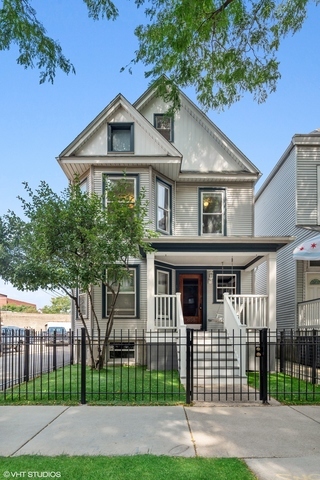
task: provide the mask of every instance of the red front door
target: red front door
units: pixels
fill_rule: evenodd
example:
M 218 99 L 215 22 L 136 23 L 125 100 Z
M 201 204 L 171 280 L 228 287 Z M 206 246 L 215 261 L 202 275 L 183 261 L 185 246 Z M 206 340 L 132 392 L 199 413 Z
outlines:
M 203 279 L 202 274 L 179 274 L 179 290 L 181 294 L 181 300 L 184 319 L 184 324 L 202 324 L 202 315 Z

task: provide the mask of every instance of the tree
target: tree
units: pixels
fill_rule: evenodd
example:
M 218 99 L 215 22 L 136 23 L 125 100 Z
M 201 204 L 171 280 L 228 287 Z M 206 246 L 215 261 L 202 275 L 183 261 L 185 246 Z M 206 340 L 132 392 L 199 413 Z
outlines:
M 51 298 L 51 304 L 50 306 L 46 305 L 41 309 L 42 313 L 51 314 L 67 314 L 71 312 L 71 304 L 70 297 L 67 295 L 63 296 L 60 296 Z
M 0 277 L 14 285 L 17 289 L 34 291 L 40 288 L 53 291 L 63 291 L 74 303 L 77 315 L 85 329 L 93 368 L 102 368 L 104 361 L 107 342 L 112 330 L 116 305 L 122 282 L 130 277 L 129 264 L 129 257 L 140 258 L 142 249 L 146 252 L 152 251 L 148 241 L 154 234 L 148 229 L 147 206 L 143 189 L 134 200 L 128 193 L 128 183 L 125 179 L 115 182 L 106 182 L 105 197 L 82 192 L 78 181 L 72 184 L 59 195 L 53 192 L 46 182 L 42 182 L 34 193 L 26 182 L 25 187 L 30 200 L 20 198 L 26 220 L 19 218 L 15 213 L 10 211 L 0 219 Z M 91 288 L 96 285 L 105 286 L 110 293 L 111 303 L 108 307 L 108 316 L 105 326 L 96 314 Z M 88 327 L 81 304 L 79 292 L 87 296 L 97 338 L 97 355 L 94 351 Z
M 23 313 L 39 313 L 36 307 L 24 305 L 8 304 L 1 307 L 2 311 L 9 311 Z
M 289 34 L 294 34 L 303 26 L 306 16 L 308 0 L 285 0 L 278 2 L 271 0 L 134 0 L 138 7 L 146 3 L 145 16 L 146 22 L 134 30 L 140 44 L 129 66 L 141 61 L 146 67 L 146 77 L 158 81 L 158 93 L 167 101 L 172 102 L 172 111 L 179 108 L 178 87 L 182 88 L 191 86 L 195 88 L 200 105 L 205 109 L 214 108 L 221 109 L 239 100 L 245 92 L 250 92 L 259 103 L 265 101 L 269 93 L 275 91 L 280 76 L 279 65 L 276 55 L 282 39 Z M 67 73 L 74 72 L 74 67 L 70 61 L 64 57 L 60 44 L 47 36 L 44 27 L 37 19 L 35 10 L 31 6 L 31 0 L 3 0 L 3 5 L 0 11 L 0 50 L 9 49 L 12 43 L 18 43 L 20 55 L 16 61 L 26 68 L 37 66 L 40 70 L 40 82 L 53 81 L 58 68 Z M 95 20 L 104 19 L 115 20 L 119 13 L 114 2 L 110 0 L 84 0 L 88 9 L 88 15 Z

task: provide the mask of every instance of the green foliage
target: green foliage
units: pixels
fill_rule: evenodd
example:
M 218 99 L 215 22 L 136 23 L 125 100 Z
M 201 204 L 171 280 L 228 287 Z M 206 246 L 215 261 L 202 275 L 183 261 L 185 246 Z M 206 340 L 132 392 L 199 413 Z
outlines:
M 55 297 L 51 299 L 51 304 L 50 306 L 46 305 L 41 309 L 42 313 L 51 314 L 67 314 L 71 312 L 71 303 L 70 298 L 67 294 L 66 296 Z
M 204 109 L 215 108 L 221 109 L 239 100 L 245 92 L 250 92 L 257 102 L 263 102 L 269 93 L 275 91 L 280 75 L 276 53 L 282 40 L 286 35 L 294 33 L 300 29 L 306 17 L 307 0 L 288 0 L 280 3 L 273 0 L 258 0 L 254 1 L 232 0 L 219 1 L 211 0 L 150 0 L 150 8 L 145 11 L 149 21 L 137 27 L 135 32 L 140 44 L 134 62 L 142 61 L 148 69 L 145 75 L 155 80 L 165 73 L 168 78 L 162 78 L 160 87 L 170 95 L 174 110 L 180 107 L 176 89 L 171 88 L 174 83 L 181 87 L 195 86 L 198 100 Z
M 77 290 L 87 294 L 89 303 L 99 340 L 99 355 L 98 364 L 104 356 L 105 345 L 112 328 L 115 306 L 122 280 L 130 276 L 128 265 L 129 257 L 140 258 L 142 249 L 146 252 L 151 251 L 148 241 L 154 234 L 148 228 L 147 206 L 143 188 L 134 201 L 126 194 L 128 186 L 125 178 L 116 182 L 106 182 L 105 197 L 82 192 L 78 181 L 72 184 L 59 195 L 53 192 L 47 183 L 42 182 L 34 193 L 26 182 L 25 187 L 30 200 L 20 198 L 24 214 L 27 220 L 20 218 L 13 212 L 9 212 L 0 219 L 0 277 L 9 282 L 20 290 L 39 290 L 62 291 L 74 301 L 77 312 L 89 337 L 86 321 L 81 310 Z M 112 294 L 113 299 L 106 329 L 102 333 L 99 320 L 96 316 L 91 294 L 92 285 L 105 285 Z M 113 283 L 109 282 L 107 278 L 113 278 Z M 106 197 L 109 203 L 104 204 Z
M 281 2 L 273 0 L 196 0 L 134 0 L 137 7 L 146 3 L 145 15 L 146 21 L 134 30 L 140 44 L 130 65 L 142 61 L 146 68 L 146 77 L 158 81 L 158 94 L 172 103 L 171 112 L 176 110 L 180 107 L 177 86 L 181 88 L 191 86 L 195 88 L 200 105 L 205 109 L 213 108 L 222 109 L 237 101 L 247 92 L 251 93 L 257 102 L 265 101 L 269 93 L 275 91 L 280 75 L 277 52 L 281 42 L 287 35 L 296 33 L 303 25 L 306 15 L 308 0 L 285 0 Z M 31 0 L 4 0 L 0 12 L 0 50 L 9 49 L 14 42 L 18 45 L 20 55 L 16 61 L 25 67 L 37 67 L 40 71 L 40 83 L 47 81 L 53 82 L 57 68 L 67 73 L 75 72 L 74 66 L 64 57 L 60 44 L 47 36 L 43 26 L 36 17 L 36 12 L 31 6 Z M 110 0 L 84 0 L 90 17 L 95 20 L 103 19 L 114 20 L 118 17 L 117 6 Z
M 32 306 L 22 305 L 8 304 L 1 307 L 2 312 L 3 311 L 9 311 L 21 313 L 21 312 L 26 313 L 39 313 L 37 309 L 34 307 Z

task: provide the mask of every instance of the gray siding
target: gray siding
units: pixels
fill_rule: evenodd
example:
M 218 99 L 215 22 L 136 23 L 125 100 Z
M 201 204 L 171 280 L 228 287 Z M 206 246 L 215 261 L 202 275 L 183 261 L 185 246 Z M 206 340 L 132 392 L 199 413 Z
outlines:
M 266 188 L 256 201 L 255 208 L 255 235 L 281 236 L 294 235 L 296 230 L 295 223 L 295 179 L 296 175 L 295 150 L 293 149 L 288 157 Z M 296 300 L 295 296 L 296 284 L 296 267 L 295 262 L 292 257 L 293 246 L 290 244 L 279 251 L 277 257 L 277 326 L 280 328 L 293 328 L 295 325 L 295 308 Z M 262 265 L 258 270 L 256 274 L 256 292 L 261 294 L 266 287 L 265 281 L 263 277 L 266 272 L 266 266 Z
M 131 264 L 140 265 L 140 285 L 138 286 L 140 294 L 139 303 L 140 301 L 140 314 L 139 318 L 120 318 L 115 320 L 114 329 L 119 333 L 122 329 L 125 334 L 130 330 L 130 335 L 134 333 L 136 329 L 139 331 L 146 328 L 147 316 L 147 292 L 146 269 L 146 261 L 142 259 L 130 259 Z M 146 198 L 149 202 L 152 197 L 150 194 L 149 169 L 126 169 L 127 173 L 139 174 L 139 187 L 145 189 Z M 96 286 L 94 289 L 94 303 L 98 318 L 100 319 L 102 328 L 106 326 L 106 322 L 102 317 L 102 304 L 103 300 L 102 295 L 102 287 Z M 100 195 L 102 192 L 103 174 L 107 172 L 107 170 L 100 168 L 95 168 L 93 174 L 93 179 L 94 191 Z M 107 173 L 119 173 L 120 176 L 123 172 L 123 169 L 109 168 Z
M 296 221 L 297 225 L 318 225 L 318 191 L 317 166 L 320 165 L 320 147 L 311 146 L 300 146 L 297 150 L 297 216 Z
M 226 190 L 227 236 L 238 235 L 253 235 L 253 221 L 252 186 L 248 184 L 228 184 Z M 176 224 L 175 231 L 177 236 L 199 235 L 199 188 L 204 187 L 221 188 L 222 184 L 212 185 L 206 185 L 201 186 L 193 184 L 183 184 L 178 183 L 176 197 Z

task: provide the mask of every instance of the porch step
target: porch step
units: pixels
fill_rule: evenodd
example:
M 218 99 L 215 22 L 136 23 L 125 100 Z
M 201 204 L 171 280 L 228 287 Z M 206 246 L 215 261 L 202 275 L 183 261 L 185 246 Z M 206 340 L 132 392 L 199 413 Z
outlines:
M 207 332 L 201 331 L 193 334 L 193 383 L 197 386 L 220 383 L 232 384 L 233 383 L 246 383 L 246 377 L 240 378 L 240 367 L 233 348 L 232 342 L 225 329 L 215 332 L 212 330 Z

